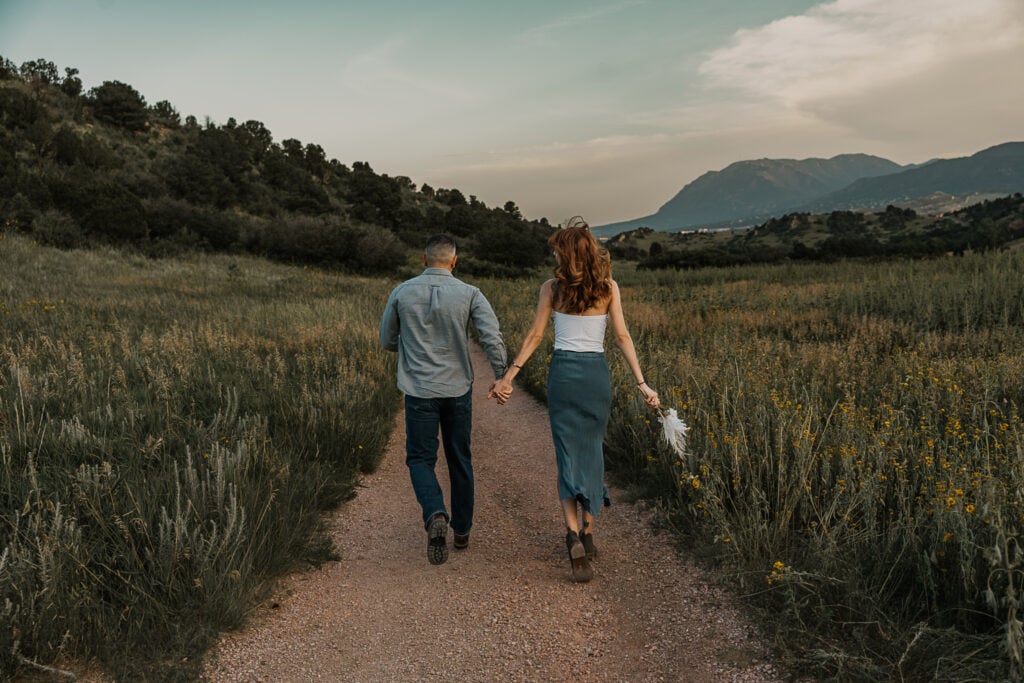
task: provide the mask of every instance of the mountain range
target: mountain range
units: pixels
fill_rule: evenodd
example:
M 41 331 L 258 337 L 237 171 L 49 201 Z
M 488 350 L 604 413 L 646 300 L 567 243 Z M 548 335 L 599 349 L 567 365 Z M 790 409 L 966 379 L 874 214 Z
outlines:
M 890 204 L 901 205 L 942 193 L 952 195 L 975 194 L 1001 195 L 1024 191 L 1024 142 L 1010 142 L 988 148 L 968 157 L 937 160 L 915 165 L 902 166 L 884 158 L 863 154 L 845 154 L 826 159 L 761 159 L 736 162 L 719 171 L 709 171 L 688 184 L 653 214 L 636 219 L 593 227 L 595 235 L 610 236 L 643 226 L 659 231 L 674 231 L 731 226 L 753 225 L 782 214 L 796 211 L 819 212 L 861 209 L 880 209 Z

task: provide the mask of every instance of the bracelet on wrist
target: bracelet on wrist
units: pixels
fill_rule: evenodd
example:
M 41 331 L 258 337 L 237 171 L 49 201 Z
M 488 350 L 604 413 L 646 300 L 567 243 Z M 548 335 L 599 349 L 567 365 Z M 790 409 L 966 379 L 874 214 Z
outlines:
M 647 381 L 642 381 L 638 382 L 637 386 L 640 387 L 647 383 L 645 382 Z
M 523 366 L 518 364 L 512 361 L 511 366 L 521 370 Z

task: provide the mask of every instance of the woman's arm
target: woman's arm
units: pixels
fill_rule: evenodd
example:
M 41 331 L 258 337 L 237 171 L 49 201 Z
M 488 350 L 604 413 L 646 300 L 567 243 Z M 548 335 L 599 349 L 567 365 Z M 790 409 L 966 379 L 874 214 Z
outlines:
M 647 385 L 637 357 L 634 344 L 625 322 L 621 300 L 620 290 L 616 282 L 612 281 L 612 295 L 608 312 L 615 341 L 631 370 L 646 403 L 653 408 L 657 408 L 660 404 L 657 392 Z
M 513 358 L 504 376 L 492 385 L 488 398 L 497 397 L 499 404 L 505 403 L 511 395 L 513 388 L 512 381 L 539 345 L 543 337 L 552 312 L 552 286 L 553 280 L 548 280 L 541 287 L 535 318 L 525 336 L 518 352 Z

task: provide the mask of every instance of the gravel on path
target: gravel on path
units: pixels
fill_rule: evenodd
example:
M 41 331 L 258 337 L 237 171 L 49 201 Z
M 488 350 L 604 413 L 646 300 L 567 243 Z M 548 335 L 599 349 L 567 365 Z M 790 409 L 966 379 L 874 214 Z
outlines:
M 274 598 L 257 607 L 243 629 L 224 635 L 207 657 L 204 675 L 211 682 L 295 681 L 780 681 L 785 679 L 756 630 L 725 591 L 711 585 L 702 569 L 678 555 L 668 535 L 653 533 L 646 514 L 637 506 L 619 502 L 601 512 L 594 529 L 599 552 L 592 583 L 572 583 L 557 492 L 554 452 L 545 407 L 520 388 L 505 407 L 485 399 L 491 371 L 480 348 L 474 350 L 475 371 L 473 444 L 477 509 L 468 550 L 452 551 L 446 564 L 432 567 L 426 559 L 426 536 L 404 462 L 404 416 L 400 414 L 379 469 L 364 478 L 357 497 L 333 514 L 328 522 L 342 560 L 284 578 Z M 447 477 L 441 454 L 437 470 L 445 488 Z

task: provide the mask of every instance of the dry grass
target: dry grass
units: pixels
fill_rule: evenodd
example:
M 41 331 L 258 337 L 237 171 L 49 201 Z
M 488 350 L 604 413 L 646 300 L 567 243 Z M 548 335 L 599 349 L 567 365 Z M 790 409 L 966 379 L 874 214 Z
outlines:
M 201 652 L 219 630 L 237 625 L 275 576 L 301 562 L 321 562 L 334 552 L 319 529 L 319 513 L 352 495 L 359 473 L 374 468 L 386 442 L 396 405 L 393 360 L 378 347 L 377 322 L 389 289 L 388 283 L 273 265 L 254 259 L 221 256 L 157 262 L 113 252 L 56 252 L 9 235 L 4 238 L 0 290 L 0 679 L 32 663 L 51 663 L 66 658 L 99 660 L 110 673 L 127 680 L 194 679 Z
M 613 362 L 617 393 L 606 444 L 611 467 L 633 485 L 656 497 L 689 547 L 726 568 L 737 588 L 765 609 L 791 660 L 815 675 L 847 679 L 992 680 L 1020 674 L 1024 643 L 1018 610 L 1024 578 L 1024 555 L 1016 545 L 1024 518 L 1023 361 L 1019 341 L 1024 330 L 1024 257 L 1017 251 L 922 262 L 757 267 L 644 274 L 621 269 L 626 311 L 648 379 L 691 426 L 689 458 L 679 458 L 663 445 L 621 362 Z M 511 333 L 524 329 L 533 310 L 533 285 L 494 287 L 493 299 Z M 526 370 L 522 381 L 543 395 L 544 346 Z

